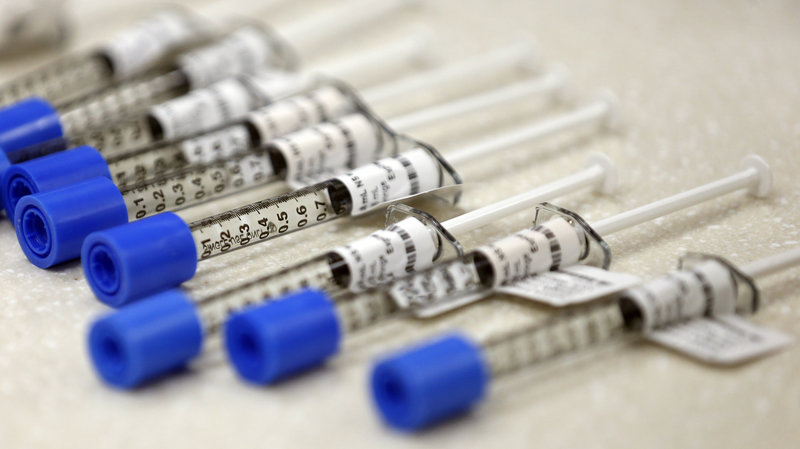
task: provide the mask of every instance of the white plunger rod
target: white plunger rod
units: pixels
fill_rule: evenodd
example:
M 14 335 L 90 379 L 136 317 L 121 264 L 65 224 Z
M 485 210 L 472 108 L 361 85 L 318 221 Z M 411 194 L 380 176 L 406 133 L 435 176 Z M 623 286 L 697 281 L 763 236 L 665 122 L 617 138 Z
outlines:
M 235 11 L 238 16 L 245 17 L 251 17 L 259 19 L 266 19 L 265 22 L 271 25 L 270 14 L 290 3 L 290 0 L 260 0 L 256 3 L 249 1 L 234 0 L 202 1 L 194 1 L 190 2 L 193 9 L 204 17 L 213 18 L 211 19 L 229 16 L 232 11 Z M 115 6 L 117 2 L 107 2 Z
M 497 74 L 515 67 L 522 66 L 525 62 L 532 63 L 535 57 L 532 43 L 524 42 L 476 56 L 413 76 L 404 78 L 396 82 L 369 89 L 363 92 L 364 98 L 371 103 L 382 101 L 425 89 L 435 90 L 441 86 L 451 85 L 455 83 L 473 82 L 477 77 L 486 78 L 494 78 Z
M 346 33 L 351 32 L 355 29 L 392 13 L 404 7 L 418 2 L 418 0 L 352 0 L 313 15 L 299 22 L 294 23 L 278 31 L 288 42 L 302 53 L 314 49 L 319 45 L 330 44 Z
M 771 176 L 769 168 L 764 160 L 756 156 L 749 156 L 745 161 L 747 167 L 735 174 L 718 180 L 622 213 L 599 221 L 591 225 L 593 229 L 601 235 L 607 235 L 654 219 L 698 204 L 703 202 L 741 189 L 755 190 L 760 186 Z
M 754 261 L 740 267 L 741 272 L 753 277 L 767 276 L 800 264 L 800 246 L 771 256 Z
M 530 208 L 544 201 L 548 201 L 560 196 L 588 187 L 598 188 L 606 182 L 608 176 L 614 176 L 614 168 L 613 163 L 606 155 L 599 154 L 593 155 L 593 159 L 597 160 L 581 171 L 493 204 L 455 217 L 442 223 L 443 227 L 454 234 L 466 232 L 484 226 L 513 213 Z
M 537 122 L 510 132 L 486 139 L 447 154 L 447 159 L 450 163 L 455 165 L 482 157 L 506 148 L 547 137 L 562 131 L 605 118 L 612 112 L 613 100 L 604 97 L 596 101 L 563 114 Z
M 377 72 L 384 73 L 392 73 L 403 70 L 407 66 L 419 60 L 423 60 L 429 52 L 429 35 L 423 34 L 414 34 L 393 41 L 376 48 L 349 55 L 345 58 L 338 59 L 333 62 L 318 65 L 313 72 L 331 75 L 351 82 L 353 79 L 360 80 L 371 77 Z M 307 76 L 314 76 L 312 73 Z
M 561 72 L 555 71 L 538 78 L 517 83 L 435 106 L 431 107 L 393 118 L 388 122 L 390 126 L 396 129 L 408 130 L 461 115 L 467 114 L 520 99 L 533 96 L 547 96 L 554 95 L 560 91 L 564 85 L 564 77 Z

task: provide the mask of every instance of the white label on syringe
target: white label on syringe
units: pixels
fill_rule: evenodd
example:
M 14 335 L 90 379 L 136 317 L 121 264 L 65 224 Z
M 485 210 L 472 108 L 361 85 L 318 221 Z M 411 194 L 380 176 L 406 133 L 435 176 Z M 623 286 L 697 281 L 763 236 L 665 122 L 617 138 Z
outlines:
M 343 258 L 350 272 L 350 282 L 348 288 L 354 292 L 360 292 L 404 276 L 410 273 L 427 268 L 433 263 L 433 258 L 436 252 L 436 245 L 430 229 L 414 217 L 405 219 L 384 230 L 378 231 L 342 247 L 335 248 L 333 251 Z
M 558 307 L 589 302 L 605 297 L 636 285 L 641 282 L 638 277 L 625 273 L 614 272 L 595 267 L 584 265 L 574 265 L 560 270 L 542 272 L 507 285 L 499 286 L 495 291 Z
M 438 188 L 441 182 L 440 167 L 438 161 L 424 149 L 413 149 L 394 157 L 386 158 L 358 168 L 335 178 L 345 185 L 353 202 L 351 215 L 360 215 L 368 212 L 372 209 L 393 201 Z
M 116 79 L 121 79 L 145 70 L 151 64 L 162 57 L 176 45 L 191 38 L 193 34 L 197 33 L 197 25 L 192 23 L 192 19 L 179 11 L 175 10 L 161 12 L 154 17 L 140 23 L 130 30 L 120 34 L 107 43 L 101 51 L 111 62 Z
M 354 105 L 338 88 L 327 86 L 316 90 L 306 95 L 296 95 L 279 101 L 250 113 L 246 119 L 257 131 L 261 142 L 264 143 L 285 135 L 322 122 L 337 118 L 346 113 L 353 110 Z
M 735 282 L 728 268 L 718 262 L 710 260 L 684 270 L 666 275 L 629 290 L 625 293 L 625 297 L 633 301 L 638 307 L 642 315 L 642 330 L 648 332 L 664 326 L 703 316 L 721 316 L 735 313 L 737 295 Z
M 728 315 L 708 318 L 697 318 L 671 325 L 665 328 L 646 334 L 647 339 L 688 356 L 707 363 L 722 365 L 733 365 L 745 362 L 771 353 L 790 345 L 794 340 L 791 336 L 756 325 L 736 315 Z
M 491 294 L 491 290 L 483 288 L 472 260 L 467 260 L 459 259 L 436 265 L 428 269 L 400 279 L 392 284 L 389 289 L 389 293 L 398 306 L 403 309 L 412 309 L 415 315 L 422 317 L 433 316 L 481 299 Z
M 250 135 L 245 125 L 234 125 L 193 138 L 182 141 L 180 145 L 186 161 L 190 164 L 208 164 L 222 159 L 226 159 L 238 154 L 242 154 L 246 152 L 250 149 Z
M 187 77 L 190 86 L 194 89 L 205 87 L 229 77 L 254 72 L 266 64 L 273 54 L 270 36 L 262 30 L 256 27 L 246 27 L 237 30 L 216 43 L 187 53 L 180 56 L 177 61 L 180 68 Z
M 537 273 L 558 269 L 562 266 L 568 266 L 578 262 L 581 252 L 581 245 L 577 232 L 564 218 L 555 218 L 532 229 L 523 230 L 489 245 L 482 246 L 476 250 L 487 257 L 493 269 L 495 287 L 517 281 Z
M 241 80 L 232 78 L 217 83 L 207 88 L 196 90 L 182 97 L 155 106 L 150 109 L 150 115 L 160 124 L 165 140 L 186 137 L 195 133 L 221 126 L 230 121 L 241 118 L 254 107 L 254 103 L 259 100 L 254 98 L 253 94 Z
M 334 173 L 340 173 L 348 168 L 358 167 L 376 159 L 374 156 L 379 149 L 379 129 L 367 118 L 360 114 L 351 114 L 337 121 L 321 123 L 315 126 L 298 131 L 274 140 L 270 146 L 272 150 L 280 153 L 286 165 L 286 180 L 300 184 L 307 183 L 308 178 L 317 178 Z

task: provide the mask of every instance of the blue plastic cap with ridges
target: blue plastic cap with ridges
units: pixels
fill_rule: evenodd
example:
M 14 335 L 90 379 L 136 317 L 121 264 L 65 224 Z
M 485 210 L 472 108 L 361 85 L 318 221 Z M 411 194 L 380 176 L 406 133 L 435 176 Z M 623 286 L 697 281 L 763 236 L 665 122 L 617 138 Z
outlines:
M 3 173 L 1 182 L 3 203 L 9 217 L 13 216 L 16 205 L 21 198 L 27 195 L 57 189 L 89 179 L 99 177 L 112 178 L 106 162 L 99 152 L 91 146 L 82 146 L 65 151 L 52 154 L 13 165 Z
M 64 136 L 57 110 L 46 100 L 36 97 L 31 97 L 0 109 L 0 147 L 8 152 L 27 147 L 49 140 Z
M 6 151 L 0 148 L 0 207 L 3 207 L 4 188 L 2 182 L 6 170 L 13 165 L 58 152 L 66 150 L 68 146 L 68 140 L 62 137 L 50 140 L 31 146 L 11 151 Z M 7 216 L 13 219 L 13 210 Z
M 20 199 L 15 211 L 14 219 L 15 229 L 19 243 L 28 260 L 40 268 L 46 268 L 78 258 L 81 254 L 82 245 L 86 237 L 95 231 L 108 228 L 126 223 L 128 219 L 127 209 L 121 194 L 112 181 L 107 178 L 94 178 L 50 191 L 31 194 Z
M 6 155 L 5 151 L 0 147 L 0 184 L 2 179 L 3 175 L 6 171 L 12 164 L 12 163 Z M 3 199 L 2 201 L 3 193 L 1 188 L 0 191 L 0 207 L 3 207 Z M 8 213 L 7 216 L 12 217 Z
M 263 305 L 244 310 L 227 321 L 225 328 L 225 343 L 229 358 L 240 376 L 248 381 L 259 384 L 271 384 L 316 367 L 338 351 L 342 335 L 335 306 L 326 293 L 320 290 L 306 289 Z
M 201 352 L 203 339 L 203 328 L 193 303 L 179 290 L 170 290 L 100 318 L 91 325 L 88 337 L 88 347 L 92 362 L 99 375 L 109 384 L 119 388 L 130 389 L 182 369 Z
M 373 369 L 371 377 L 371 385 L 374 401 L 383 419 L 392 426 L 407 431 L 420 430 L 467 411 L 484 396 L 489 380 L 488 368 L 483 358 L 481 349 L 469 339 L 459 335 L 451 335 L 439 340 L 409 349 L 390 356 L 377 363 Z
M 91 288 L 99 300 L 112 307 L 118 307 L 177 286 L 193 277 L 197 267 L 197 254 L 191 232 L 187 224 L 174 213 L 167 212 L 115 227 L 92 233 L 85 240 L 81 255 L 84 274 Z

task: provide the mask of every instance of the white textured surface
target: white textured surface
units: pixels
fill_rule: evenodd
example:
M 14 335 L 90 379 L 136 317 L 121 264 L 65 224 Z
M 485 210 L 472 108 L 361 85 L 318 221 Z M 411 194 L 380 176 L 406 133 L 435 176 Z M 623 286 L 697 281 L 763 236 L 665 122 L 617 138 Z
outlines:
M 697 364 L 645 343 L 616 347 L 543 369 L 529 370 L 498 382 L 489 400 L 468 417 L 416 436 L 400 435 L 385 428 L 373 414 L 364 383 L 371 356 L 413 337 L 457 325 L 477 334 L 542 317 L 549 310 L 499 297 L 431 323 L 393 323 L 352 341 L 350 351 L 323 370 L 273 388 L 255 388 L 239 382 L 221 359 L 204 361 L 203 368 L 133 393 L 115 392 L 99 382 L 90 368 L 83 343 L 88 321 L 106 310 L 92 298 L 76 262 L 46 272 L 33 268 L 23 257 L 7 219 L 0 222 L 0 436 L 3 447 L 397 447 L 423 445 L 439 447 L 666 447 L 800 447 L 800 382 L 800 351 L 796 347 L 754 364 L 723 370 Z M 621 190 L 616 197 L 577 195 L 557 202 L 594 219 L 735 171 L 741 157 L 753 151 L 763 155 L 775 169 L 775 192 L 767 199 L 754 201 L 739 193 L 611 237 L 616 269 L 651 277 L 674 267 L 677 256 L 686 251 L 712 252 L 742 262 L 799 244 L 800 188 L 796 180 L 800 169 L 800 3 L 793 1 L 699 1 L 647 2 L 604 0 L 521 1 L 437 0 L 423 13 L 402 15 L 402 21 L 427 17 L 452 55 L 464 55 L 509 41 L 525 31 L 537 37 L 548 60 L 562 62 L 571 68 L 580 96 L 607 85 L 619 94 L 627 125 L 624 137 L 593 138 L 578 145 L 551 144 L 520 149 L 464 168 L 464 177 L 485 182 L 465 196 L 463 209 L 475 207 L 564 174 L 583 161 L 588 149 L 606 150 L 621 167 Z M 215 288 L 257 270 L 271 271 L 381 226 L 380 216 L 332 224 L 208 262 L 189 286 L 195 289 Z M 769 304 L 755 320 L 800 337 L 800 269 L 761 282 Z M 533 110 L 522 106 L 470 118 L 462 128 L 424 130 L 419 134 L 447 148 L 523 119 Z M 527 225 L 532 214 L 521 214 L 464 238 L 471 246 Z M 79 33 L 78 45 L 86 45 L 136 17 L 104 12 L 100 29 Z M 191 218 L 265 194 L 253 192 L 182 214 Z M 0 65 L 3 78 L 35 63 L 34 57 Z M 88 23 L 96 3 L 108 11 L 111 3 L 88 0 L 76 3 Z M 280 18 L 297 16 L 323 2 L 306 2 L 288 7 Z M 118 1 L 120 11 L 141 10 L 140 2 Z M 388 26 L 367 38 L 397 31 Z M 453 214 L 437 205 L 440 215 Z

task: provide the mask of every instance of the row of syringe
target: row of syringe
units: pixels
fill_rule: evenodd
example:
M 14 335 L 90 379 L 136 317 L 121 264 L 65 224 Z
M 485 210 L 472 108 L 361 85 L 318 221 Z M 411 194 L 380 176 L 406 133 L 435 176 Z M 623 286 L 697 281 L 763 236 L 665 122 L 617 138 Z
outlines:
M 236 369 L 248 380 L 271 383 L 319 364 L 338 350 L 343 335 L 392 317 L 458 307 L 538 274 L 594 261 L 606 269 L 611 253 L 602 236 L 744 187 L 761 197 L 769 191 L 770 169 L 757 157 L 748 158 L 742 172 L 591 225 L 572 212 L 545 205 L 537 214 L 537 226 L 466 254 L 455 236 L 551 198 L 587 187 L 609 192 L 614 184 L 614 166 L 605 156 L 596 156 L 585 170 L 533 190 L 441 223 L 427 213 L 402 206 L 392 208 L 392 215 L 406 214 L 382 230 L 297 265 L 194 301 L 188 291 L 158 292 L 191 278 L 199 261 L 338 217 L 365 213 L 402 199 L 426 192 L 449 193 L 462 180 L 452 166 L 579 126 L 609 123 L 614 105 L 609 97 L 441 156 L 435 148 L 397 132 L 523 97 L 554 96 L 565 86 L 560 70 L 527 81 L 385 121 L 366 105 L 476 73 L 483 64 L 495 69 L 528 61 L 527 49 L 516 47 L 358 94 L 350 86 L 331 80 L 271 73 L 226 78 L 209 67 L 236 67 L 238 63 L 218 64 L 222 54 L 265 53 L 256 43 L 269 41 L 278 55 L 283 48 L 249 28 L 232 32 L 209 50 L 176 59 L 178 66 L 105 92 L 102 97 L 70 103 L 60 113 L 40 100 L 30 100 L 3 111 L 15 127 L 2 138 L 10 164 L 3 179 L 3 198 L 28 259 L 44 268 L 82 255 L 85 273 L 95 293 L 106 303 L 117 306 L 157 294 L 94 323 L 89 341 L 97 370 L 111 384 L 129 388 L 171 372 L 200 354 L 204 337 L 219 335 L 224 325 L 226 346 Z M 499 336 L 484 343 L 483 353 L 460 337 L 387 360 L 376 367 L 373 387 L 382 413 L 393 425 L 415 429 L 462 410 L 481 395 L 489 375 L 496 376 L 579 345 L 572 338 L 556 339 L 565 328 L 587 326 L 599 341 L 621 329 L 653 329 L 703 315 L 729 314 L 741 310 L 726 296 L 729 306 L 700 307 L 697 295 L 661 300 L 658 295 L 623 294 L 619 305 L 524 332 Z M 186 224 L 174 214 L 149 215 L 195 204 L 280 179 L 302 189 Z M 102 123 L 93 118 L 130 114 L 129 103 L 140 108 L 170 97 L 177 99 L 151 107 L 137 117 L 86 131 Z M 358 58 L 348 66 L 363 73 L 376 56 Z M 256 71 L 251 54 L 241 62 L 241 73 Z M 415 43 L 398 45 L 396 54 L 414 55 Z M 418 375 L 448 357 L 454 357 L 454 364 Z M 95 146 L 62 151 L 67 145 L 91 141 Z M 21 134 L 32 117 L 40 129 Z M 177 96 L 195 86 L 211 86 L 182 97 Z M 178 79 L 179 89 L 166 88 L 171 78 Z M 103 55 L 104 64 L 124 66 Z M 310 287 L 317 289 L 295 294 L 291 291 Z M 724 287 L 725 275 L 713 279 Z M 716 299 L 706 294 L 703 305 Z

